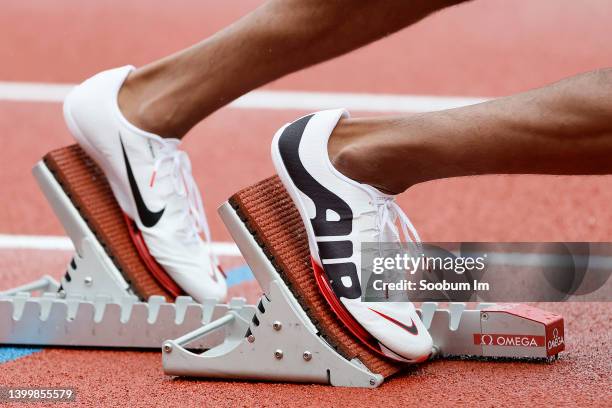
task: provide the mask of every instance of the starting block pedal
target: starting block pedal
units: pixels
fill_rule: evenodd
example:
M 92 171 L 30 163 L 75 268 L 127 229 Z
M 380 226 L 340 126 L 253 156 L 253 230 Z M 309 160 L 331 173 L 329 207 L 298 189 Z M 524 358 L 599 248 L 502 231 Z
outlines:
M 99 264 L 103 264 L 103 268 L 84 267 L 76 269 L 74 261 L 62 281 L 62 289 L 73 288 L 77 292 L 86 296 L 90 292 L 104 291 L 120 297 L 127 295 L 146 299 L 152 296 L 162 296 L 170 300 L 174 297 L 154 279 L 138 252 L 130 234 L 129 227 L 103 173 L 77 144 L 49 152 L 33 169 L 33 173 L 47 199 L 75 246 L 76 252 L 75 261 L 101 258 Z M 72 279 L 74 274 L 79 274 L 81 270 L 86 270 L 86 275 L 79 279 Z M 97 276 L 93 276 L 93 272 L 99 272 Z
M 272 177 L 237 193 L 219 208 L 220 215 L 254 274 L 264 293 L 257 305 L 248 305 L 239 297 L 223 305 L 212 301 L 199 304 L 177 292 L 142 253 L 134 226 L 123 215 L 102 172 L 78 146 L 74 145 L 50 152 L 35 167 L 33 172 L 41 188 L 75 247 L 75 254 L 60 282 L 46 275 L 34 282 L 0 293 L 0 344 L 28 345 L 162 348 L 163 369 L 169 375 L 320 383 L 340 386 L 377 387 L 388 377 L 401 371 L 405 366 L 374 353 L 350 333 L 338 320 L 319 291 L 311 266 L 305 230 L 296 208 L 277 177 Z M 435 303 L 422 303 L 419 312 L 434 341 L 432 356 L 443 357 L 465 356 L 551 358 L 564 349 L 562 317 L 529 306 L 481 304 L 469 309 L 464 303 L 451 303 L 444 307 Z
M 339 322 L 320 293 L 312 270 L 305 230 L 296 208 L 277 177 L 272 177 L 237 193 L 219 208 L 219 213 L 264 292 L 252 315 L 232 313 L 181 338 L 165 342 L 163 348 L 163 366 L 167 374 L 174 375 L 324 383 L 339 386 L 376 387 L 406 366 L 383 358 L 361 343 Z M 479 304 L 470 310 L 465 303 L 450 303 L 446 309 L 435 303 L 422 303 L 419 312 L 434 341 L 432 356 L 441 357 L 465 356 L 546 358 L 557 355 L 563 348 L 563 320 L 560 316 L 523 305 L 505 305 Z M 222 344 L 199 354 L 185 349 L 184 343 L 209 334 L 220 328 L 226 328 L 226 337 Z

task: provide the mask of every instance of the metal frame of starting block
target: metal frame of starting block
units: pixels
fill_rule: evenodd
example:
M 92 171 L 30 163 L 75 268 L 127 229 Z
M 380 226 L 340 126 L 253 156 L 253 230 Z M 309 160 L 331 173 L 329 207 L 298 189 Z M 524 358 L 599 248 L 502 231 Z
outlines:
M 41 161 L 33 168 L 36 179 L 75 247 L 75 255 L 68 268 L 68 273 L 59 283 L 47 275 L 31 283 L 0 293 L 0 344 L 140 348 L 162 348 L 162 362 L 165 373 L 169 375 L 321 383 L 338 386 L 377 387 L 384 381 L 383 375 L 371 372 L 357 359 L 347 360 L 324 340 L 233 208 L 227 202 L 219 208 L 219 213 L 264 292 L 257 306 L 246 304 L 244 299 L 236 298 L 223 305 L 213 302 L 195 303 L 190 297 L 178 297 L 174 303 L 167 303 L 163 297 L 150 297 L 147 302 L 140 301 L 45 164 Z M 441 308 L 435 303 L 423 303 L 419 311 L 434 340 L 433 357 L 482 356 L 548 358 L 556 349 L 545 346 L 555 340 L 549 327 L 536 320 L 512 313 L 511 309 L 481 303 L 475 309 L 467 309 L 464 303 L 450 303 L 447 308 Z M 540 340 L 535 347 L 514 344 L 526 335 Z M 511 344 L 494 344 L 496 332 L 513 340 Z M 560 334 L 557 326 L 555 336 Z
M 372 373 L 357 359 L 349 361 L 336 352 L 323 338 L 305 313 L 272 264 L 231 205 L 227 202 L 219 208 L 219 213 L 264 292 L 253 314 L 233 312 L 178 339 L 166 341 L 163 346 L 163 365 L 165 373 L 171 375 L 322 383 L 338 386 L 377 387 L 385 380 L 380 374 Z M 481 303 L 472 309 L 466 309 L 466 303 L 449 303 L 447 308 L 440 308 L 438 304 L 430 302 L 421 304 L 419 312 L 434 341 L 433 357 L 471 356 L 475 357 L 550 358 L 551 348 L 546 346 L 547 326 L 513 311 L 516 305 L 499 306 Z M 222 328 L 226 330 L 225 342 L 202 353 L 192 352 L 184 347 L 190 341 L 207 336 Z M 528 346 L 516 343 L 535 340 L 536 344 Z M 504 345 L 494 343 L 498 339 L 503 339 Z
M 237 298 L 226 304 L 217 304 L 213 301 L 198 304 L 189 297 L 178 297 L 174 303 L 166 302 L 163 296 L 152 296 L 145 302 L 140 301 L 134 293 L 76 208 L 42 160 L 33 168 L 33 173 L 40 187 L 74 245 L 76 253 L 67 268 L 67 274 L 58 282 L 47 275 L 38 280 L 0 293 L 0 344 L 22 345 L 81 346 L 159 349 L 164 340 L 181 336 L 223 316 L 232 311 L 243 309 L 248 312 L 254 306 L 246 305 L 244 299 Z M 207 349 L 223 341 L 223 333 L 216 334 L 191 343 L 190 347 L 196 349 Z

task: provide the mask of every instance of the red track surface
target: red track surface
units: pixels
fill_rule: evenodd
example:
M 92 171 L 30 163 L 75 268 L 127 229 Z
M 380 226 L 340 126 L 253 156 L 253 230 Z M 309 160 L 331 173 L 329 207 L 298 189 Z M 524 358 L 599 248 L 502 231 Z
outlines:
M 610 5 L 607 0 L 558 0 L 520 1 L 489 0 L 473 2 L 442 12 L 390 38 L 347 56 L 278 81 L 271 87 L 283 89 L 327 90 L 494 96 L 538 86 L 578 72 L 609 65 L 612 55 L 609 45 L 610 27 L 609 21 Z M 192 0 L 135 0 L 128 3 L 120 0 L 75 3 L 69 0 L 33 3 L 16 0 L 6 0 L 2 3 L 0 48 L 7 61 L 0 68 L 1 80 L 73 82 L 103 68 L 130 63 L 138 65 L 163 56 L 196 42 L 230 23 L 262 2 L 255 0 L 235 0 L 231 2 Z
M 162 375 L 159 353 L 51 349 L 0 366 L 0 385 L 77 386 L 80 405 L 151 406 L 339 405 L 446 405 L 589 404 L 606 406 L 612 397 L 610 340 L 612 309 L 609 304 L 543 304 L 544 308 L 565 314 L 568 351 L 553 365 L 517 362 L 439 361 L 422 365 L 374 390 L 352 390 L 318 386 L 207 381 L 173 380 Z M 575 1 L 477 1 L 438 14 L 397 35 L 342 58 L 290 76 L 268 86 L 274 89 L 486 96 L 501 95 L 541 85 L 581 71 L 612 65 L 610 3 L 603 0 Z M 29 2 L 5 0 L 0 13 L 0 81 L 76 82 L 106 67 L 129 63 L 138 65 L 184 47 L 217 30 L 254 7 L 257 1 L 211 2 L 192 0 L 169 2 L 158 0 L 125 2 Z M 612 241 L 611 177 L 490 177 L 441 181 L 414 187 L 399 200 L 426 240 L 525 241 Z M 236 190 L 271 174 L 268 145 L 276 127 L 304 112 L 223 109 L 198 126 L 186 141 L 205 200 L 215 240 L 230 240 L 213 210 Z M 0 102 L 0 187 L 0 233 L 25 234 L 59 234 L 63 233 L 31 177 L 30 168 L 47 150 L 71 142 L 62 122 L 60 104 Z M 45 272 L 59 277 L 70 255 L 65 252 L 1 250 L 0 255 L 0 289 L 28 281 Z M 258 290 L 254 285 L 245 284 L 233 290 L 254 300 Z

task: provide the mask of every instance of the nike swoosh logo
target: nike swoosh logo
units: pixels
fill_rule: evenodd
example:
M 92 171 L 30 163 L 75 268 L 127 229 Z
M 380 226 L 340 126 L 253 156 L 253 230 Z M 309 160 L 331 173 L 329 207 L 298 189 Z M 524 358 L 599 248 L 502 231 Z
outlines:
M 418 335 L 418 329 L 412 319 L 411 320 L 412 325 L 408 326 L 400 322 L 395 319 L 380 312 L 371 308 L 368 309 L 389 321 L 395 324 L 405 330 L 414 335 Z
M 137 184 L 122 140 L 121 134 L 119 132 L 119 136 L 126 167 L 129 183 L 135 202 L 140 220 L 143 226 L 149 228 L 156 225 L 165 211 L 165 206 L 162 210 L 155 212 L 150 211 L 147 207 L 143 199 Z

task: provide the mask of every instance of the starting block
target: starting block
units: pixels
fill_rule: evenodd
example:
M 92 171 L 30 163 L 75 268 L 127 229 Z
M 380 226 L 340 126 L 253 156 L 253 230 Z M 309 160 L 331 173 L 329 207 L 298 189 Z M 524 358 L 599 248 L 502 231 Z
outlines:
M 306 234 L 297 210 L 277 177 L 272 177 L 238 192 L 219 208 L 219 213 L 264 292 L 257 305 L 247 305 L 241 297 L 220 305 L 212 301 L 200 304 L 167 288 L 151 271 L 139 253 L 130 224 L 124 218 L 102 173 L 77 145 L 50 152 L 34 169 L 34 175 L 75 247 L 75 255 L 60 283 L 47 276 L 35 282 L 0 293 L 0 344 L 145 348 L 161 348 L 165 374 L 180 376 L 302 382 L 373 388 L 406 366 L 376 354 L 354 337 L 337 319 L 320 293 L 311 267 Z M 492 357 L 553 359 L 564 349 L 563 317 L 521 304 L 479 304 L 469 309 L 465 303 L 422 303 L 419 312 L 434 341 L 432 357 Z
M 62 346 L 84 346 L 158 349 L 164 340 L 180 336 L 224 315 L 231 310 L 253 309 L 238 298 L 228 304 L 196 303 L 189 297 L 181 296 L 175 297 L 155 280 L 140 257 L 131 237 L 130 228 L 113 196 L 105 177 L 92 160 L 76 144 L 48 153 L 32 170 L 40 187 L 74 245 L 75 254 L 60 282 L 46 276 L 34 282 L 0 293 L 0 344 Z M 223 338 L 219 332 L 216 339 L 214 336 L 189 345 L 193 348 L 210 348 Z
M 406 366 L 383 358 L 357 340 L 338 320 L 320 293 L 312 270 L 306 234 L 297 210 L 277 177 L 272 177 L 237 193 L 219 208 L 219 213 L 264 292 L 250 320 L 238 315 L 225 317 L 176 340 L 165 342 L 163 348 L 163 366 L 167 374 L 174 375 L 324 383 L 338 386 L 377 387 L 387 377 L 399 371 Z M 436 303 L 422 303 L 419 312 L 434 341 L 433 357 L 466 357 L 551 358 L 563 350 L 563 320 L 560 316 L 521 304 L 494 305 L 481 303 L 470 309 L 463 303 L 449 303 L 445 309 Z M 222 327 L 227 331 L 224 343 L 203 353 L 194 353 L 184 348 L 183 343 L 211 333 Z

